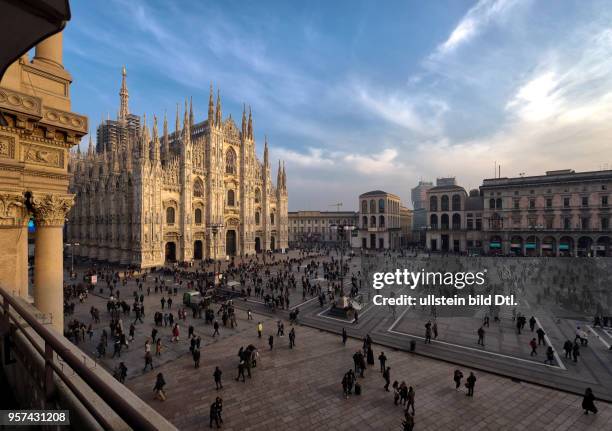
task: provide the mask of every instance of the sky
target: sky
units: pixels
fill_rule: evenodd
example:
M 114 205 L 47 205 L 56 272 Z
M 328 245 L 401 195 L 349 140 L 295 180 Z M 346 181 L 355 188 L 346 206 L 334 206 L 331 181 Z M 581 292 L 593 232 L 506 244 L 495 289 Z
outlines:
M 484 178 L 493 178 L 495 164 L 501 165 L 501 176 L 538 175 L 548 170 L 569 169 L 584 171 L 612 168 L 612 8 L 607 1 L 566 0 L 398 1 L 248 1 L 80 0 L 71 2 L 72 16 L 64 35 L 64 62 L 74 79 L 71 90 L 74 111 L 87 115 L 93 132 L 103 117 L 117 117 L 122 65 L 127 66 L 131 113 L 161 118 L 166 110 L 173 126 L 177 104 L 192 96 L 196 121 L 205 120 L 210 84 L 220 91 L 224 115 L 240 119 L 243 105 L 252 106 L 257 150 L 261 158 L 264 136 L 268 137 L 275 181 L 277 160 L 285 160 L 290 210 L 335 210 L 341 201 L 343 210 L 357 209 L 358 194 L 378 188 L 399 195 L 404 205 L 410 207 L 410 190 L 419 180 L 434 181 L 439 177 L 455 176 L 466 189 L 477 188 Z

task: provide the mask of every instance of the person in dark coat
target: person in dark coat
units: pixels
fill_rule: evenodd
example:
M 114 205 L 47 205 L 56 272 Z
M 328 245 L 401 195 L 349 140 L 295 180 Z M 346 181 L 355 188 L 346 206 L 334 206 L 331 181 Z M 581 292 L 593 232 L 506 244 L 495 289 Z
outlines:
M 368 365 L 373 365 L 375 364 L 374 353 L 372 347 L 369 345 L 368 344 L 367 351 L 367 361 Z
M 477 380 L 473 372 L 470 372 L 470 374 L 467 379 L 466 385 L 468 390 L 467 396 L 473 397 L 474 393 L 474 389 L 476 380 Z
M 592 388 L 586 388 L 582 403 L 582 407 L 584 410 L 584 415 L 588 415 L 589 412 L 593 412 L 595 415 L 598 411 L 594 404 L 595 397 L 591 389 Z
M 456 386 L 456 390 L 460 388 L 462 377 L 463 379 L 463 375 L 462 372 L 458 369 L 457 368 L 454 372 L 454 376 L 453 379 L 455 382 Z
M 194 362 L 194 366 L 195 368 L 199 368 L 199 366 L 201 354 L 199 349 L 194 349 L 192 353 L 193 358 Z
M 342 331 L 342 339 L 343 345 L 345 345 L 348 337 L 345 328 L 343 328 Z
M 217 390 L 223 388 L 222 381 L 221 383 L 222 372 L 218 366 L 217 365 L 213 374 L 214 379 L 216 387 Z

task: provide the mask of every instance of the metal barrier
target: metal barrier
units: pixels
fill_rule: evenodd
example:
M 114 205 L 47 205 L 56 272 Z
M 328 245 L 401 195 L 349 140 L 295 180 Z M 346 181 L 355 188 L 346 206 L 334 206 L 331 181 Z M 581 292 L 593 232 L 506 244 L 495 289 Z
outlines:
M 9 328 L 11 324 L 23 334 L 45 361 L 45 367 L 44 390 L 49 398 L 54 392 L 54 374 L 60 378 L 94 418 L 104 429 L 112 429 L 111 425 L 104 416 L 64 372 L 62 368 L 54 361 L 54 352 L 66 364 L 124 421 L 135 430 L 157 430 L 158 428 L 145 414 L 126 401 L 121 395 L 98 375 L 87 367 L 78 356 L 64 346 L 65 341 L 48 329 L 41 323 L 7 291 L 0 287 L 0 295 L 3 299 L 3 316 L 4 322 Z M 44 350 L 39 344 L 10 311 L 10 308 L 14 309 L 20 318 L 26 322 L 44 342 Z

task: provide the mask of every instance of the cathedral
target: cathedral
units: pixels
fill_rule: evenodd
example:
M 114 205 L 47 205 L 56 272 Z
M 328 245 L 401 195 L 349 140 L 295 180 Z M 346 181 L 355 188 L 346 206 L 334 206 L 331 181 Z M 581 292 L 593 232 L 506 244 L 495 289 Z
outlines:
M 215 104 L 211 85 L 207 120 L 195 123 L 192 103 L 185 104 L 182 126 L 178 106 L 174 132 L 169 132 L 167 118 L 164 114 L 161 135 L 158 130 L 158 120 L 154 115 L 150 132 L 145 115 L 141 118 L 129 112 L 126 71 L 123 67 L 120 95 L 120 109 L 116 120 L 104 120 L 97 130 L 97 142 L 95 148 L 90 137 L 88 152 L 75 151 L 70 156 L 69 169 L 71 174 L 70 191 L 75 194 L 75 203 L 68 215 L 66 237 L 76 255 L 115 263 L 132 265 L 143 268 L 163 265 L 168 262 L 184 262 L 209 258 L 217 259 L 229 256 L 247 256 L 260 252 L 286 249 L 288 240 L 288 197 L 284 164 L 279 161 L 276 184 L 272 183 L 267 138 L 264 145 L 263 163 L 256 157 L 252 114 L 243 109 L 240 130 L 230 115 L 224 120 L 218 91 Z

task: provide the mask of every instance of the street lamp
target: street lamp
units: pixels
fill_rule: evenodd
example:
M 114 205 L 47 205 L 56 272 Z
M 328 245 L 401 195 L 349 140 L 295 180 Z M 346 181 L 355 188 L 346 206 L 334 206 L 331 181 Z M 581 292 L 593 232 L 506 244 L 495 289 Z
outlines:
M 209 223 L 207 226 L 208 229 L 210 229 L 213 235 L 213 269 L 215 273 L 215 285 L 217 282 L 216 262 L 217 258 L 217 246 L 216 239 L 218 231 L 223 228 L 223 223 Z M 220 273 L 221 262 L 219 260 L 218 267 L 218 272 Z
M 79 246 L 80 244 L 81 243 L 67 243 L 64 245 L 71 248 L 71 278 L 74 271 L 74 248 L 75 246 Z

